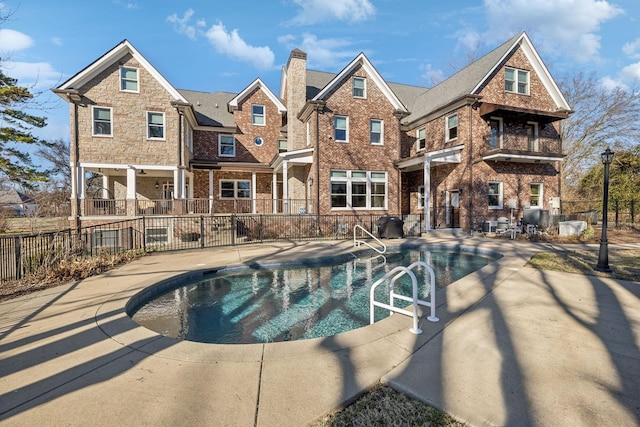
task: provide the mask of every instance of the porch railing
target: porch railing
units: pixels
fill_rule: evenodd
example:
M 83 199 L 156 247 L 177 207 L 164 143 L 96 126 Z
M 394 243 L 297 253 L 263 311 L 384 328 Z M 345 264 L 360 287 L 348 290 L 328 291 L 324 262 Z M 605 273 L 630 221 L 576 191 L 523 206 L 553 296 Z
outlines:
M 485 152 L 497 150 L 512 150 L 526 152 L 533 152 L 544 153 L 561 154 L 560 140 L 557 138 L 539 137 L 536 142 L 532 140 L 524 133 L 510 132 L 503 132 L 497 135 L 485 137 L 484 142 Z
M 294 215 L 314 213 L 313 204 L 310 200 L 302 199 L 221 199 L 214 200 L 206 198 L 196 199 L 138 199 L 129 201 L 125 199 L 84 199 L 83 204 L 82 216 L 152 216 L 169 215 L 218 214 L 290 214 Z

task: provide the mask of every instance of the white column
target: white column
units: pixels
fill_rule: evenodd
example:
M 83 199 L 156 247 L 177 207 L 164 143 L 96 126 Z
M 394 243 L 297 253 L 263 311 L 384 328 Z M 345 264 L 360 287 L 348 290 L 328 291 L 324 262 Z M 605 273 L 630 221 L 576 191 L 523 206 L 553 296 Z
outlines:
M 209 170 L 209 213 L 213 213 L 213 209 L 214 191 L 213 184 L 214 186 L 213 171 L 214 170 Z
M 424 167 L 423 171 L 424 181 L 424 202 L 425 224 L 425 231 L 431 231 L 431 218 L 430 211 L 431 213 L 430 199 L 431 201 L 430 192 L 430 172 L 431 158 L 426 157 L 423 165 Z
M 102 183 L 101 198 L 106 199 L 110 198 L 109 197 L 108 188 L 108 177 L 105 175 L 103 175 L 102 178 Z
M 126 198 L 129 199 L 135 199 L 136 197 L 136 169 L 128 166 L 127 171 L 127 193 Z
M 257 196 L 256 181 L 257 183 L 256 176 L 256 172 L 252 172 L 252 174 L 251 179 L 252 177 L 251 186 L 252 210 L 253 214 L 257 213 L 257 199 L 256 201 Z
M 174 199 L 181 198 L 181 190 L 182 184 L 180 172 L 180 169 L 175 169 L 174 172 L 173 182 L 174 192 Z
M 272 213 L 277 213 L 277 172 L 274 171 L 272 177 L 272 194 L 273 206 Z
M 85 167 L 79 166 L 77 170 L 78 176 L 78 197 L 81 199 L 85 199 L 86 197 Z
M 283 161 L 282 169 L 283 179 L 283 213 L 288 214 L 289 212 L 289 200 L 288 189 L 288 161 Z

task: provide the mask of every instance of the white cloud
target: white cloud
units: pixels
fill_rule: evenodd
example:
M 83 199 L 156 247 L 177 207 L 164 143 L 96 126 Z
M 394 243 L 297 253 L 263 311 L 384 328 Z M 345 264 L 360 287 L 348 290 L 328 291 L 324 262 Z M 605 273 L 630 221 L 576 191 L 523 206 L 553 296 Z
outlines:
M 635 63 L 625 67 L 620 71 L 620 75 L 622 79 L 632 81 L 636 83 L 640 83 L 640 62 Z
M 630 57 L 635 58 L 640 57 L 640 38 L 638 38 L 632 42 L 628 42 L 623 45 L 622 50 L 624 53 Z
M 51 64 L 44 62 L 31 63 L 15 61 L 7 61 L 3 63 L 4 73 L 9 76 L 18 79 L 18 84 L 22 86 L 32 87 L 39 89 L 49 88 L 57 85 L 62 79 L 62 73 L 55 70 Z
M 9 29 L 0 29 L 0 52 L 14 52 L 26 49 L 33 45 L 33 39 L 27 35 L 21 32 Z
M 445 79 L 445 74 L 442 70 L 438 69 L 434 69 L 431 64 L 428 64 L 419 66 L 422 72 L 421 77 L 429 86 L 434 86 L 441 82 Z
M 601 45 L 598 33 L 601 24 L 624 11 L 607 0 L 537 0 L 534 4 L 529 0 L 484 0 L 484 7 L 488 19 L 489 27 L 482 37 L 486 43 L 493 45 L 497 40 L 501 40 L 525 30 L 547 54 L 559 56 L 563 55 L 582 62 L 598 60 Z
M 197 28 L 203 28 L 206 26 L 206 22 L 201 19 L 197 20 L 195 25 L 190 24 L 190 21 L 194 14 L 195 13 L 193 9 L 187 9 L 181 18 L 177 14 L 173 14 L 167 17 L 166 21 L 174 24 L 174 29 L 177 33 L 185 35 L 191 39 L 195 39 L 197 34 Z
M 369 0 L 292 0 L 303 9 L 293 19 L 288 22 L 291 25 L 308 25 L 332 19 L 336 19 L 352 23 L 365 21 L 371 19 L 376 14 L 376 9 Z
M 276 57 L 269 47 L 265 46 L 261 47 L 252 46 L 246 43 L 240 36 L 236 28 L 229 33 L 221 22 L 212 26 L 205 34 L 210 43 L 213 45 L 217 52 L 224 54 L 230 57 L 244 62 L 248 62 L 258 69 L 267 69 L 272 68 Z
M 287 48 L 292 49 L 297 47 L 308 54 L 308 67 L 314 69 L 334 69 L 339 66 L 344 66 L 346 61 L 354 59 L 360 51 L 348 48 L 354 44 L 350 39 L 318 39 L 315 35 L 308 33 L 303 33 L 302 38 L 299 42 L 297 37 L 289 35 L 278 38 Z
M 51 42 L 56 45 L 58 46 L 62 46 L 63 44 L 63 40 L 59 37 L 53 37 L 52 39 L 51 37 Z
M 605 76 L 601 81 L 601 84 L 604 89 L 611 91 L 617 89 L 617 88 L 628 89 L 628 86 L 621 81 L 613 78 L 609 76 Z

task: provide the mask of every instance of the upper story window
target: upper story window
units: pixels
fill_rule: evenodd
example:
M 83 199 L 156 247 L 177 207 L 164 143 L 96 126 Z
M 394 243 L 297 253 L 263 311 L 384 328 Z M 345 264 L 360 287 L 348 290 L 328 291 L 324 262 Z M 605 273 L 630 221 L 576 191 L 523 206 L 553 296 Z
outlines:
M 489 144 L 490 148 L 494 149 L 498 148 L 502 148 L 503 136 L 503 122 L 502 118 L 491 117 L 489 121 L 490 129 L 490 137 Z
M 528 142 L 527 149 L 529 151 L 539 151 L 538 123 L 534 122 L 528 122 L 526 126 L 527 134 L 527 144 Z
M 232 135 L 228 135 L 220 134 L 219 137 L 219 142 L 218 146 L 219 148 L 218 152 L 219 156 L 224 157 L 234 157 L 236 153 L 235 141 L 235 137 Z
M 265 124 L 265 109 L 264 105 L 252 104 L 251 109 L 252 107 L 252 124 L 255 125 L 264 126 Z
M 417 150 L 424 150 L 426 147 L 426 128 L 422 128 L 417 130 L 416 136 L 417 142 Z
M 521 70 L 513 68 L 505 67 L 505 91 L 510 92 L 527 95 L 529 94 L 529 71 Z
M 165 139 L 165 113 L 161 112 L 147 112 L 147 119 L 148 139 Z
M 503 209 L 503 182 L 488 182 L 488 205 L 489 209 Z
M 450 141 L 456 139 L 458 134 L 458 113 L 453 114 L 446 117 L 446 141 Z
M 334 137 L 335 141 L 344 142 L 348 142 L 348 116 L 334 116 Z
M 138 69 L 136 68 L 122 66 L 120 69 L 120 91 L 139 92 L 139 76 Z
M 383 120 L 375 119 L 370 119 L 370 143 L 374 145 L 383 145 L 384 124 Z
M 287 141 L 286 139 L 282 139 L 278 140 L 278 150 L 280 153 L 289 151 L 288 150 L 288 146 Z
M 353 97 L 358 98 L 366 98 L 366 79 L 361 77 L 353 77 L 352 80 L 352 93 Z
M 92 110 L 93 118 L 92 122 L 93 124 L 93 136 L 112 136 L 112 108 L 108 107 L 100 107 L 94 106 Z

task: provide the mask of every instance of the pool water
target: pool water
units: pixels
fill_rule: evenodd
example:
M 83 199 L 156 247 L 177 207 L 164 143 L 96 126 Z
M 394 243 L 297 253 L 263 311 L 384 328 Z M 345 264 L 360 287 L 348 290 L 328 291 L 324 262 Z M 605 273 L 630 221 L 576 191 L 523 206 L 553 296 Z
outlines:
M 417 260 L 425 261 L 434 268 L 437 287 L 441 288 L 486 265 L 497 258 L 487 255 L 474 253 L 417 248 L 375 256 L 367 256 L 332 264 L 290 265 L 268 268 L 251 269 L 247 268 L 230 270 L 207 275 L 159 294 L 137 308 L 132 315 L 133 320 L 147 328 L 167 336 L 198 342 L 226 344 L 275 342 L 328 336 L 369 325 L 369 287 L 388 271 L 399 265 L 406 266 Z M 420 268 L 415 272 L 420 285 L 419 297 L 425 301 L 430 291 L 428 274 Z M 411 280 L 406 276 L 396 282 L 396 290 L 401 289 L 405 295 L 411 295 Z M 388 292 L 385 286 L 379 286 L 376 292 L 376 300 L 388 302 Z M 388 316 L 388 310 L 376 308 L 376 321 Z

